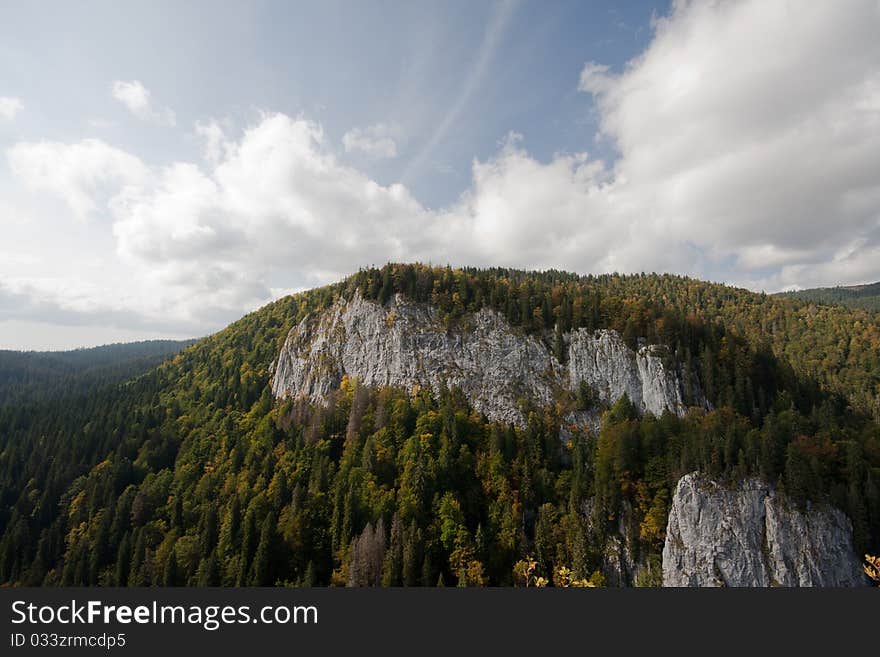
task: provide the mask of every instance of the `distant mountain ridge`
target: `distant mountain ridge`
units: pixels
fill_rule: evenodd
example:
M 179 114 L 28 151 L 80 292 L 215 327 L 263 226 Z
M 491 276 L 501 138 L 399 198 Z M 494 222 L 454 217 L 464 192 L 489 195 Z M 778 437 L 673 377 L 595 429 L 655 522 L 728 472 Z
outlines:
M 93 384 L 109 384 L 121 381 L 146 371 L 195 342 L 190 340 L 153 340 L 111 344 L 88 348 L 60 351 L 26 351 L 0 350 L 0 405 L 13 400 L 32 399 L 34 395 L 45 398 L 53 389 L 69 392 L 86 388 Z
M 841 305 L 851 308 L 859 308 L 874 311 L 880 311 L 880 281 L 870 284 L 814 288 L 780 293 L 776 296 L 793 298 L 816 303 Z

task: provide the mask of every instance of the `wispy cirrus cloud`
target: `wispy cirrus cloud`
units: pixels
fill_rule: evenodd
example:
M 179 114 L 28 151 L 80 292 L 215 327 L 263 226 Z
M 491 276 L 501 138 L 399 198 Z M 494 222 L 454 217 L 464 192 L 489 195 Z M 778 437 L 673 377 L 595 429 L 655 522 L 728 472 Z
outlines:
M 502 0 L 497 6 L 486 28 L 483 39 L 475 58 L 474 62 L 455 99 L 446 111 L 438 125 L 432 130 L 429 137 L 408 164 L 401 178 L 403 182 L 407 182 L 423 167 L 439 144 L 441 143 L 479 89 L 489 72 L 491 64 L 517 8 L 519 0 Z

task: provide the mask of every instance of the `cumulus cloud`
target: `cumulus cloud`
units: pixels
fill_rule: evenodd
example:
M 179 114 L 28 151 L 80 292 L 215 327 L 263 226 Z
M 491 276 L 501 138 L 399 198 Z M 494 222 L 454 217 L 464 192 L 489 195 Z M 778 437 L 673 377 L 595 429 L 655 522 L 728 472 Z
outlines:
M 520 144 L 521 136 L 512 132 L 496 156 L 484 162 L 474 161 L 471 189 L 453 207 L 441 213 L 436 223 L 439 258 L 455 261 L 465 257 L 470 264 L 511 264 L 532 268 L 565 266 L 572 269 L 583 269 L 583 263 L 597 264 L 603 257 L 615 228 L 603 189 L 604 164 L 600 161 L 590 160 L 586 153 L 556 156 L 550 163 L 542 163 L 530 157 Z
M 33 142 L 20 142 L 8 149 L 7 156 L 11 171 L 32 190 L 50 192 L 62 198 L 70 207 L 77 218 L 84 219 L 110 197 L 115 197 L 131 185 L 141 183 L 147 178 L 148 168 L 136 157 L 122 150 L 95 139 L 87 139 L 74 144 L 49 141 Z
M 121 103 L 135 116 L 140 120 L 158 125 L 174 126 L 176 122 L 175 114 L 170 108 L 155 106 L 152 100 L 150 91 L 138 80 L 126 81 L 117 80 L 112 83 L 111 90 L 112 97 Z
M 267 267 L 305 271 L 347 271 L 369 253 L 385 256 L 406 257 L 406 248 L 394 238 L 425 212 L 402 185 L 381 186 L 357 170 L 341 165 L 326 146 L 322 128 L 313 122 L 277 114 L 264 117 L 258 124 L 246 130 L 239 142 L 227 144 L 224 156 L 207 170 L 192 164 L 179 163 L 157 172 L 150 190 L 130 196 L 116 204 L 114 231 L 122 254 L 176 271 L 185 263 L 201 263 L 205 269 L 265 272 Z
M 23 103 L 19 98 L 13 97 L 8 97 L 0 96 L 0 119 L 9 120 L 13 120 L 16 116 L 24 107 Z
M 880 115 L 876 108 L 880 81 L 880 5 L 872 1 L 837 3 L 790 3 L 753 1 L 733 3 L 676 2 L 670 15 L 657 20 L 655 37 L 647 50 L 618 76 L 591 62 L 583 69 L 580 88 L 594 94 L 599 106 L 603 134 L 613 140 L 620 152 L 608 193 L 621 197 L 637 212 L 625 220 L 628 225 L 651 223 L 668 243 L 692 242 L 717 261 L 732 260 L 729 278 L 774 288 L 790 284 L 846 282 L 880 274 L 875 267 L 870 273 L 853 263 L 880 239 L 880 181 L 871 172 L 880 170 Z M 851 254 L 840 258 L 841 249 L 857 241 Z M 629 269 L 639 265 L 631 258 L 622 259 Z
M 373 157 L 382 158 L 392 158 L 397 156 L 397 145 L 395 138 L 399 131 L 396 127 L 381 123 L 364 128 L 354 128 L 345 133 L 342 140 L 346 152 L 360 151 Z
M 421 238 L 408 237 L 428 215 L 402 185 L 382 186 L 353 168 L 341 165 L 328 147 L 320 125 L 305 119 L 270 113 L 234 141 L 226 141 L 203 164 L 180 162 L 152 169 L 134 156 L 94 139 L 70 144 L 47 142 L 17 144 L 7 152 L 14 173 L 33 189 L 53 192 L 66 201 L 77 216 L 85 217 L 99 209 L 110 219 L 118 257 L 128 266 L 132 291 L 114 306 L 114 311 L 130 310 L 170 322 L 214 328 L 272 298 L 274 289 L 315 285 L 349 273 L 366 261 L 375 263 L 412 258 Z M 211 127 L 204 130 L 210 138 L 219 134 Z

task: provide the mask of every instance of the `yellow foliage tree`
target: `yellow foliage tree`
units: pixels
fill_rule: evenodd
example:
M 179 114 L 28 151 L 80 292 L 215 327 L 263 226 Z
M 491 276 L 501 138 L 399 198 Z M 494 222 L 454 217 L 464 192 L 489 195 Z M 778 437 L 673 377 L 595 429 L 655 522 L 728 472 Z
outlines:
M 591 588 L 597 586 L 593 581 L 583 578 L 576 578 L 571 569 L 564 566 L 559 566 L 555 572 L 554 582 L 557 586 L 565 588 L 571 587 L 578 588 Z
M 870 555 L 866 554 L 865 557 L 867 563 L 863 566 L 865 572 L 870 579 L 880 586 L 880 557 Z

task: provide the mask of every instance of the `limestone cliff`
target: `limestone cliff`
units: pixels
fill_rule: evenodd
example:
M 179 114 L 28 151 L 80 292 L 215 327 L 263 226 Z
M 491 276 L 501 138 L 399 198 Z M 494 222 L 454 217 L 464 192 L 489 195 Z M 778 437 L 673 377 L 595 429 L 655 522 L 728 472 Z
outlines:
M 487 309 L 465 316 L 457 327 L 448 331 L 433 307 L 409 301 L 399 294 L 384 306 L 356 294 L 349 302 L 341 298 L 332 308 L 307 318 L 291 330 L 274 367 L 272 388 L 276 397 L 305 397 L 320 403 L 347 375 L 367 385 L 392 386 L 408 390 L 418 385 L 436 390 L 443 385 L 460 388 L 474 407 L 491 419 L 521 424 L 523 420 L 517 401 L 524 397 L 540 405 L 550 404 L 562 390 L 577 391 L 581 381 L 587 381 L 602 402 L 611 403 L 626 393 L 638 408 L 658 415 L 667 409 L 680 415 L 685 412 L 678 373 L 664 364 L 660 346 L 645 346 L 634 352 L 615 331 L 604 330 L 593 332 L 580 329 L 566 336 L 567 364 L 560 363 L 541 340 L 512 327 L 501 314 Z
M 809 505 L 802 511 L 787 502 L 774 488 L 755 478 L 745 480 L 737 487 L 727 488 L 695 472 L 679 479 L 672 501 L 662 561 L 664 586 L 856 586 L 864 584 L 862 570 L 853 548 L 851 522 L 840 510 L 826 505 Z

